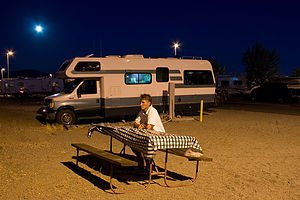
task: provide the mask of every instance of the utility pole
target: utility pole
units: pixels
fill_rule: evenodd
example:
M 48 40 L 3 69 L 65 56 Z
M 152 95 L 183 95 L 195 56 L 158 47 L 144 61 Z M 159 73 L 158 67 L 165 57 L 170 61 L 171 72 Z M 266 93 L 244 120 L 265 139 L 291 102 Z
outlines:
M 168 91 L 169 93 L 169 117 L 171 120 L 175 119 L 175 83 L 169 83 Z

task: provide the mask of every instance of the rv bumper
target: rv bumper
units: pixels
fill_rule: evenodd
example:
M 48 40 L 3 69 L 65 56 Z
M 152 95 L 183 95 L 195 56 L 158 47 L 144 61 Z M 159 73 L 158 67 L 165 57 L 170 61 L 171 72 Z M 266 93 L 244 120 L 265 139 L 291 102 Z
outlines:
M 36 112 L 41 115 L 46 119 L 44 120 L 55 120 L 56 116 L 56 111 L 53 110 L 46 107 L 42 107 Z

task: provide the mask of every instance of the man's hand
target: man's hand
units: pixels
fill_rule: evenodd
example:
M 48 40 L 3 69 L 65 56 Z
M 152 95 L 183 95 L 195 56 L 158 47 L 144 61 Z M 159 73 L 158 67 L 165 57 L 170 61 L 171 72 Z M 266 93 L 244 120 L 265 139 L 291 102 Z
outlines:
M 134 127 L 140 129 L 145 129 L 146 127 L 146 125 L 145 124 L 141 124 L 134 122 Z
M 135 128 L 137 128 L 141 125 L 139 123 L 135 122 L 134 121 L 133 127 Z
M 146 128 L 144 124 L 139 124 L 138 129 L 145 129 Z
M 149 124 L 145 125 L 146 124 L 140 124 L 134 123 L 134 127 L 140 129 L 145 129 L 152 130 L 153 129 L 153 125 Z
M 149 130 L 153 130 L 153 128 L 154 126 L 150 124 L 147 124 L 145 128 Z

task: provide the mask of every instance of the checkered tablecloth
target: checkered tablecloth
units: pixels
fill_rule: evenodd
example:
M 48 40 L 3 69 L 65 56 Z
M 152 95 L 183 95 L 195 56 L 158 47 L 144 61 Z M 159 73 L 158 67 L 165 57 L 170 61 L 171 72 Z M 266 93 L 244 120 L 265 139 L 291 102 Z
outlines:
M 191 136 L 184 136 L 166 133 L 158 132 L 150 130 L 143 129 L 139 129 L 123 126 L 119 126 L 115 127 L 109 126 L 93 125 L 88 131 L 88 136 L 91 136 L 94 131 L 96 131 L 106 135 L 109 135 L 138 151 L 142 152 L 146 158 L 153 158 L 155 155 L 157 150 L 164 149 L 181 149 L 185 150 L 189 149 L 195 152 L 202 153 L 202 149 L 198 143 L 195 137 Z

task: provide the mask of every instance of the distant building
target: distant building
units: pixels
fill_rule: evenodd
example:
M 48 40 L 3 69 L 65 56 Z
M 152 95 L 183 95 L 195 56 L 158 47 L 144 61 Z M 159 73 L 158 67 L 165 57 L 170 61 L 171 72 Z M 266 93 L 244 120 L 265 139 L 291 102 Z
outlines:
M 217 87 L 218 88 L 222 90 L 226 90 L 230 96 L 231 93 L 232 94 L 239 94 L 244 93 L 244 92 L 247 88 L 247 80 L 245 75 L 243 74 L 239 74 L 241 75 L 217 75 L 217 81 L 216 79 Z
M 64 84 L 62 79 L 52 78 L 45 78 L 41 77 L 43 78 L 27 78 L 23 79 L 17 78 L 12 78 L 8 79 L 0 80 L 0 94 L 3 95 L 22 95 L 43 94 L 52 94 L 60 92 L 64 89 Z

